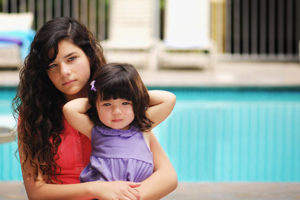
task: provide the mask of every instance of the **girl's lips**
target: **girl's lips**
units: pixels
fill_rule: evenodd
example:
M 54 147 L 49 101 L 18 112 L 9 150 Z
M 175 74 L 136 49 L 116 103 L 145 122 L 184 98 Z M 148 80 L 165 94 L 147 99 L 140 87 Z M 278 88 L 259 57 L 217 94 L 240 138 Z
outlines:
M 76 80 L 69 80 L 71 81 L 64 82 L 63 85 L 64 86 L 69 85 L 75 81 Z
M 121 122 L 123 120 L 121 119 L 116 119 L 112 120 L 112 122 Z

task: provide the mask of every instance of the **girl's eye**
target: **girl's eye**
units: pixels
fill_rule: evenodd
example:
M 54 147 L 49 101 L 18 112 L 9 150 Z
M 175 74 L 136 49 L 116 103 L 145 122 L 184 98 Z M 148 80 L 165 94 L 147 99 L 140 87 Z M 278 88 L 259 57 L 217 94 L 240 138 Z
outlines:
M 122 105 L 130 105 L 130 102 L 123 102 Z
M 103 106 L 110 106 L 112 104 L 108 103 L 104 103 Z

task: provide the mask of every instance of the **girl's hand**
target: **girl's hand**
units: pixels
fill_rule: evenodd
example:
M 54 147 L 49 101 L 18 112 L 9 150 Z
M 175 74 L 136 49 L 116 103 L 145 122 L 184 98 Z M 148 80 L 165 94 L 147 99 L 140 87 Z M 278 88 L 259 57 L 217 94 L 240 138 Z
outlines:
M 90 119 L 86 113 L 90 107 L 89 103 L 88 102 L 88 98 L 77 98 L 66 103 L 63 107 L 63 112 L 66 119 L 71 126 L 91 139 L 91 135 L 92 129 L 94 126 L 93 122 Z
M 139 191 L 135 188 L 140 186 L 142 184 L 133 182 L 118 181 L 106 182 L 100 181 L 94 182 L 92 190 L 92 194 L 93 193 L 99 198 L 102 200 L 138 200 L 140 199 L 140 195 Z M 99 185 L 97 184 L 95 183 L 99 183 Z
M 175 105 L 176 101 L 176 96 L 172 93 L 167 91 L 157 90 L 152 90 L 148 92 L 150 97 L 150 106 L 147 110 L 146 113 L 147 117 L 155 124 L 152 124 L 152 129 L 166 119 L 173 109 Z

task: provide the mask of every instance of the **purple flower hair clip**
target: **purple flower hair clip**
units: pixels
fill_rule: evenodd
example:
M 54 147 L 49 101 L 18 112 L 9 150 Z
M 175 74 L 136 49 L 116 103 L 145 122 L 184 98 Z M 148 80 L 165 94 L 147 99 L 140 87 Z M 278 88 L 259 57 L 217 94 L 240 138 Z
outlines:
M 91 85 L 91 89 L 92 91 L 96 92 L 95 81 L 94 79 L 90 84 Z

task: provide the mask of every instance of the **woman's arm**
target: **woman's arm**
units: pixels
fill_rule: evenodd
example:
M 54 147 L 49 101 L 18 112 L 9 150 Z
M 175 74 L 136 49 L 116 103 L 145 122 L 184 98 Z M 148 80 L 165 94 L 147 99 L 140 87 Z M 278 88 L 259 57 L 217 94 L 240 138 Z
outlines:
M 150 147 L 153 154 L 154 164 L 154 173 L 150 177 L 143 181 L 141 186 L 137 188 L 140 192 L 141 198 L 143 200 L 156 200 L 161 198 L 165 196 L 171 192 L 176 189 L 178 182 L 176 173 L 172 165 L 163 149 L 156 138 L 152 132 L 150 138 Z
M 77 184 L 46 184 L 40 172 L 35 180 L 34 175 L 34 169 L 27 160 L 22 167 L 23 180 L 27 195 L 29 200 L 41 200 L 39 199 L 48 200 L 64 200 L 91 199 L 98 198 L 96 199 L 107 200 L 115 199 L 126 200 L 139 200 L 139 192 L 134 188 L 140 186 L 140 184 L 136 183 L 119 181 L 109 182 L 95 181 L 97 182 L 89 182 Z M 19 148 L 20 159 L 21 163 L 24 161 L 24 155 L 22 149 L 23 148 Z M 18 147 L 21 147 L 20 143 Z
M 63 112 L 66 119 L 73 128 L 84 134 L 91 139 L 91 135 L 92 129 L 94 125 L 92 121 L 91 121 L 86 113 L 90 106 L 87 98 L 77 98 L 66 103 L 63 107 Z
M 153 128 L 159 124 L 164 120 L 166 119 L 173 109 L 175 105 L 176 101 L 176 96 L 172 93 L 167 91 L 157 90 L 151 90 L 153 91 L 149 91 L 150 101 L 150 106 L 147 110 L 146 113 L 148 118 L 153 122 L 152 128 Z

